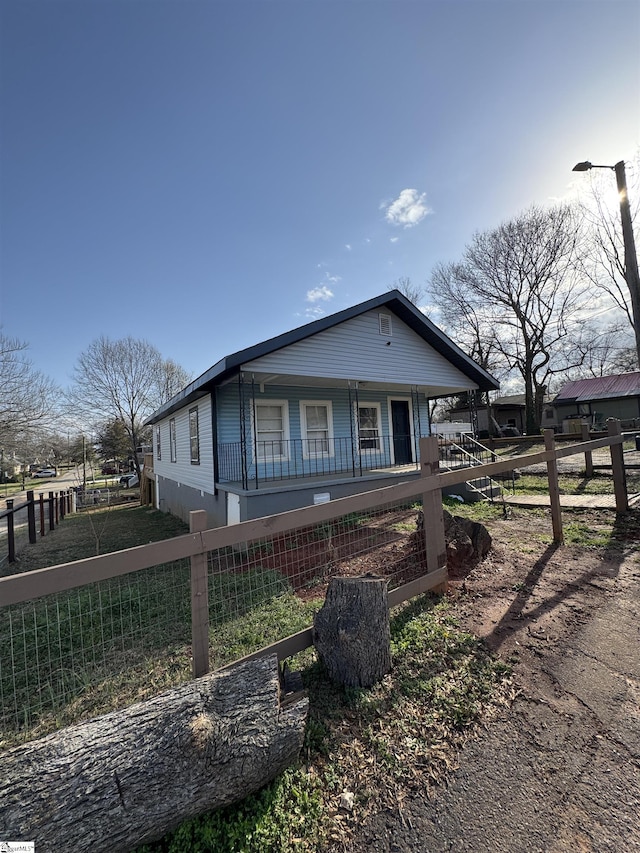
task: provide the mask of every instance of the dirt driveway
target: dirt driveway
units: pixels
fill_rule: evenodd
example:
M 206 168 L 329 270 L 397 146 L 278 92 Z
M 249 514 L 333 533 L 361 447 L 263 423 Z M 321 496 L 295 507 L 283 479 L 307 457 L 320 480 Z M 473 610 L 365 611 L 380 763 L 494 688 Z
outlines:
M 606 853 L 640 852 L 640 513 L 637 509 L 618 520 L 607 510 L 564 514 L 566 524 L 594 543 L 614 532 L 609 544 L 553 547 L 550 543 L 550 519 L 543 510 L 517 510 L 507 520 L 490 523 L 495 549 L 483 564 L 450 584 L 461 624 L 483 639 L 495 653 L 512 664 L 519 694 L 512 706 L 460 750 L 457 767 L 432 799 L 410 794 L 400 810 L 373 815 L 348 851 L 382 853 L 457 851 L 461 853 Z

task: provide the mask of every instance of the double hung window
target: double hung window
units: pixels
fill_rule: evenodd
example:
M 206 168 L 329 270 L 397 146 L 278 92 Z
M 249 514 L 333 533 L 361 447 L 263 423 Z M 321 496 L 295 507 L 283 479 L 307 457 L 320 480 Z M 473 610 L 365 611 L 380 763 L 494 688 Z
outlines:
M 175 418 L 172 418 L 169 423 L 170 452 L 170 461 L 174 464 L 177 460 L 176 432 L 176 425 Z
M 373 452 L 381 450 L 381 408 L 379 403 L 367 403 L 358 405 L 358 432 L 359 448 L 361 452 Z
M 199 434 L 198 415 L 198 408 L 196 407 L 189 410 L 189 420 L 190 446 L 191 464 L 200 464 Z
M 289 436 L 288 413 L 288 405 L 286 401 L 256 402 L 255 412 L 256 456 L 258 460 L 284 460 L 288 458 L 288 442 Z
M 300 405 L 301 417 L 301 431 L 303 443 L 303 458 L 311 458 L 321 456 L 334 456 L 332 418 L 332 404 L 328 401 L 302 401 Z

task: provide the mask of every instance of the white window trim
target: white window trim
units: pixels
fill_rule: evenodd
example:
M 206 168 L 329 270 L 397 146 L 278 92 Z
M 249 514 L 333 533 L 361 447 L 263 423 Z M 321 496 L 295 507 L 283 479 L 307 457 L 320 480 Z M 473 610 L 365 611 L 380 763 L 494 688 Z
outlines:
M 327 400 L 302 400 L 299 402 L 300 410 L 300 418 L 303 458 L 307 459 L 312 458 L 327 458 L 335 456 L 333 425 L 333 421 L 332 402 Z M 310 452 L 308 445 L 308 429 L 306 417 L 306 406 L 325 406 L 327 409 L 328 431 L 328 451 Z
M 357 434 L 358 450 L 359 454 L 378 454 L 384 451 L 382 431 L 382 404 L 379 402 L 360 401 L 354 403 L 355 413 L 355 421 Z M 362 448 L 360 445 L 361 440 L 360 435 L 359 408 L 376 408 L 378 413 L 377 417 L 378 421 L 378 442 L 379 446 L 376 448 Z
M 199 465 L 201 460 L 200 457 L 200 439 L 199 416 L 199 410 L 198 405 L 190 408 L 188 413 L 189 429 L 189 439 L 191 463 L 193 465 Z M 194 457 L 193 448 L 193 441 L 194 437 L 192 429 L 192 417 L 195 413 L 195 428 L 196 454 Z
M 169 420 L 169 432 L 170 454 L 170 463 L 177 463 L 177 431 L 176 420 L 175 417 Z
M 256 400 L 252 412 L 252 424 L 253 448 L 254 462 L 258 464 L 262 463 L 288 461 L 290 457 L 289 403 L 288 400 L 262 399 Z M 270 455 L 258 456 L 256 444 L 257 440 L 257 408 L 262 405 L 265 406 L 281 406 L 283 413 L 283 439 L 287 452 L 285 455 Z

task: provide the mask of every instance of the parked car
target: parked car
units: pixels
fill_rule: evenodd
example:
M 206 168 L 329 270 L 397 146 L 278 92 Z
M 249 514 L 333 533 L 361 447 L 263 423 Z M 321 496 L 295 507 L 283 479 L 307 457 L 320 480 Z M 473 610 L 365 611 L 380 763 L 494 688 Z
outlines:
M 139 485 L 139 478 L 136 472 L 121 476 L 119 482 L 124 488 L 128 488 Z
M 41 469 L 33 474 L 33 478 L 53 478 L 57 476 L 57 470 L 50 468 Z
M 121 473 L 123 466 L 118 463 L 110 462 L 106 463 L 102 466 L 101 473 L 104 475 L 116 475 Z

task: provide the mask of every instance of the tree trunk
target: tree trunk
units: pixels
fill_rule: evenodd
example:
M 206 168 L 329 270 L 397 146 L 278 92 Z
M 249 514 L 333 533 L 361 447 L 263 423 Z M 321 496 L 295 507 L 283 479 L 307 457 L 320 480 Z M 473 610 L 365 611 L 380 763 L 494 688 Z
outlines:
M 369 687 L 380 680 L 391 668 L 389 613 L 387 598 L 387 580 L 373 576 L 366 576 L 359 578 L 335 577 L 330 580 L 324 605 L 314 618 L 314 645 L 332 680 L 342 685 L 356 687 Z
M 210 674 L 166 692 L 153 699 L 61 731 L 34 742 L 13 748 L 2 754 L 2 775 L 0 779 L 0 837 L 34 840 L 38 853 L 49 851 L 128 851 L 143 843 L 158 839 L 185 819 L 239 800 L 264 785 L 296 759 L 302 745 L 309 701 L 298 693 L 281 703 L 278 662 L 275 655 L 244 663 L 220 673 Z

